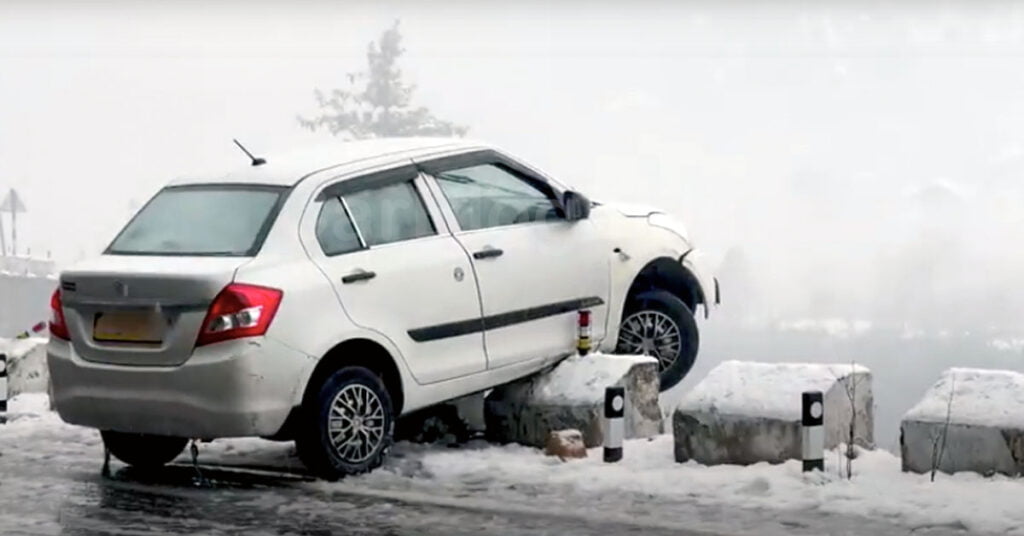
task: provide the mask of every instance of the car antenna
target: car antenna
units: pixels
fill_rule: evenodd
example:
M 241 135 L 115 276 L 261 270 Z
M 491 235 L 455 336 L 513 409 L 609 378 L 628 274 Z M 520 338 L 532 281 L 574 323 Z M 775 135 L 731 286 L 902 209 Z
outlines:
M 233 141 L 251 160 L 253 166 L 258 166 L 266 164 L 266 160 L 263 158 L 256 157 L 241 144 L 237 139 L 233 139 Z

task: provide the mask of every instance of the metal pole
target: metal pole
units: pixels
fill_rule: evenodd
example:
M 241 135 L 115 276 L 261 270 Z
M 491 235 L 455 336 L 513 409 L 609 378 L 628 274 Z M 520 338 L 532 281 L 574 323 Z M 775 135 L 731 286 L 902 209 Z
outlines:
M 824 411 L 823 402 L 823 394 L 819 391 L 802 392 L 802 449 L 803 471 L 807 472 L 815 470 L 824 471 L 824 436 L 823 415 Z
M 605 418 L 605 432 L 603 458 L 605 463 L 612 463 L 620 461 L 623 456 L 625 388 L 620 386 L 606 387 L 604 410 Z

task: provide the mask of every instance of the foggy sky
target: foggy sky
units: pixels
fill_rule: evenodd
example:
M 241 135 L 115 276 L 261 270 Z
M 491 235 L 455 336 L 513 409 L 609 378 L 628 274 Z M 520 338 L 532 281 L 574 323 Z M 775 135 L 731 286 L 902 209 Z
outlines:
M 725 294 L 752 314 L 857 316 L 892 320 L 966 314 L 972 324 L 983 325 L 1024 313 L 1023 300 L 1010 291 L 1024 264 L 1020 248 L 1024 218 L 1024 12 L 1010 3 L 875 4 L 867 3 L 567 3 L 556 8 L 532 2 L 381 4 L 299 2 L 280 4 L 187 2 L 158 8 L 135 2 L 75 4 L 0 3 L 0 191 L 17 187 L 30 211 L 19 222 L 20 245 L 67 262 L 101 251 L 132 211 L 166 181 L 199 170 L 247 163 L 229 141 L 237 136 L 261 156 L 330 138 L 301 130 L 294 117 L 315 112 L 312 90 L 341 86 L 346 72 L 363 68 L 366 44 L 399 18 L 407 50 L 402 66 L 419 88 L 415 99 L 443 118 L 471 126 L 470 136 L 499 144 L 597 199 L 655 204 L 682 217 L 716 269 L 728 252 L 743 266 L 722 266 L 745 295 Z

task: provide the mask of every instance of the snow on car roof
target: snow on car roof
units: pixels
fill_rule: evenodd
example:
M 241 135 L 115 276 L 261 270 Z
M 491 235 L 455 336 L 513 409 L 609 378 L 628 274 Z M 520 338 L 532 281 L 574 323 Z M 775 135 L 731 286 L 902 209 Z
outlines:
M 258 166 L 246 164 L 246 157 L 239 151 L 239 165 L 231 169 L 213 173 L 191 174 L 172 181 L 171 185 L 222 183 L 249 184 L 262 184 L 292 186 L 311 173 L 329 168 L 339 168 L 352 164 L 373 160 L 378 164 L 386 164 L 389 157 L 396 162 L 440 152 L 492 148 L 487 144 L 455 138 L 380 138 L 364 140 L 331 142 L 287 152 L 253 151 L 255 156 L 266 159 L 266 163 Z

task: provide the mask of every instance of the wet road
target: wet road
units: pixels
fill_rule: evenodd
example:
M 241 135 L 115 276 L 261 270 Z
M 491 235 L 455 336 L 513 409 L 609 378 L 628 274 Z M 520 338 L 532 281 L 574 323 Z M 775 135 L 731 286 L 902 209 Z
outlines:
M 203 467 L 203 475 L 207 482 L 200 485 L 192 467 L 180 464 L 149 475 L 125 468 L 104 479 L 96 471 L 66 470 L 54 475 L 46 467 L 22 472 L 15 476 L 4 466 L 2 522 L 3 534 L 59 534 L 68 536 L 166 534 L 328 535 L 335 534 L 370 535 L 478 535 L 482 533 L 517 535 L 538 534 L 580 535 L 634 534 L 694 536 L 700 534 L 678 526 L 637 523 L 604 518 L 593 520 L 567 513 L 563 515 L 512 508 L 481 505 L 460 505 L 458 500 L 390 492 L 323 491 L 311 488 L 301 479 L 275 474 L 255 474 L 244 470 Z M 22 498 L 7 492 L 22 486 Z
M 394 455 L 391 469 L 379 478 L 358 478 L 335 484 L 316 481 L 291 472 L 207 464 L 201 467 L 206 483 L 198 481 L 194 467 L 180 462 L 157 472 L 145 473 L 114 463 L 111 477 L 101 477 L 102 453 L 98 433 L 56 424 L 30 427 L 9 426 L 0 428 L 0 535 L 20 535 L 252 535 L 481 535 L 667 535 L 845 535 L 890 534 L 941 535 L 964 534 L 953 527 L 911 530 L 872 519 L 832 516 L 819 512 L 774 512 L 674 502 L 651 496 L 600 496 L 583 499 L 568 497 L 559 503 L 534 498 L 532 489 L 509 487 L 501 498 L 482 490 L 433 488 L 416 475 L 416 448 Z M 288 445 L 261 447 L 280 468 L 289 468 Z M 245 452 L 233 459 L 253 459 L 252 452 Z

